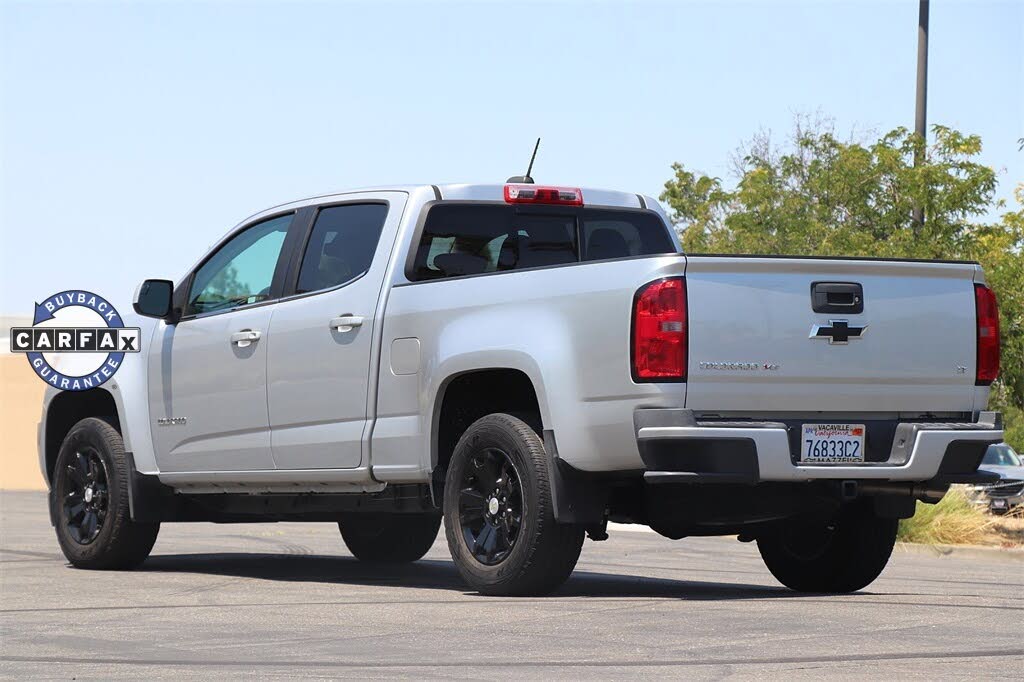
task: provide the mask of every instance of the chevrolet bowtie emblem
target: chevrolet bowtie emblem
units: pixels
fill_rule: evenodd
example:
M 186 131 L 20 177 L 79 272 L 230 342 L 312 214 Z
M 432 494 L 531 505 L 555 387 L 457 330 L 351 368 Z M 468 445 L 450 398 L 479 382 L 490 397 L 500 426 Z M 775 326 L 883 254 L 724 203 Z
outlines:
M 867 325 L 861 326 L 851 326 L 848 320 L 830 320 L 828 325 L 824 325 L 816 324 L 812 326 L 809 338 L 821 338 L 828 339 L 829 345 L 840 344 L 847 344 L 850 339 L 861 338 L 866 331 Z

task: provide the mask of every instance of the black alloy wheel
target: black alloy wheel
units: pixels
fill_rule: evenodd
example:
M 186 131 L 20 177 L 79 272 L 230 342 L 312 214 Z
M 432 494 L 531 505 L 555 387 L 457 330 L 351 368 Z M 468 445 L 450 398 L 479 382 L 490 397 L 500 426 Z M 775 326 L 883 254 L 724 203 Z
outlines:
M 863 589 L 872 583 L 884 570 L 893 550 L 898 529 L 898 519 L 877 516 L 871 499 L 846 504 L 832 519 L 791 519 L 777 522 L 760 534 L 757 540 L 759 551 L 768 569 L 779 582 L 795 591 L 813 593 L 848 593 Z
M 493 566 L 502 562 L 511 552 L 520 534 L 525 509 L 522 491 L 522 480 L 513 462 L 505 452 L 496 448 L 487 448 L 475 454 L 463 471 L 459 494 L 459 514 L 464 542 L 474 558 L 485 566 Z
M 63 484 L 60 496 L 69 534 L 76 543 L 89 546 L 98 536 L 108 515 L 109 505 L 109 493 L 108 474 L 102 458 L 94 448 L 86 446 L 76 450 L 66 467 L 66 476 L 60 478 Z
M 388 513 L 357 512 L 344 515 L 339 522 L 339 528 L 345 544 L 357 559 L 368 562 L 397 564 L 417 561 L 427 553 L 436 540 L 441 522 L 441 515 L 434 513 Z
M 152 549 L 159 531 L 160 523 L 132 521 L 129 501 L 132 472 L 130 455 L 125 452 L 123 438 L 110 418 L 87 417 L 74 425 L 64 437 L 51 473 L 51 488 L 49 496 L 50 514 L 61 550 L 72 565 L 79 568 L 105 570 L 129 569 L 143 562 Z
M 569 577 L 579 557 L 584 538 L 584 529 L 581 525 L 558 522 L 555 516 L 548 456 L 538 429 L 519 417 L 505 413 L 492 413 L 473 422 L 459 438 L 446 471 L 443 502 L 445 533 L 450 553 L 460 575 L 472 589 L 488 595 L 517 596 L 536 596 L 550 593 Z M 534 416 L 529 420 L 536 424 L 539 420 Z
M 825 554 L 834 538 L 837 530 L 835 520 L 827 523 L 808 523 L 790 522 L 783 525 L 778 532 L 779 540 L 786 552 L 798 560 L 807 561 L 813 561 L 821 558 Z

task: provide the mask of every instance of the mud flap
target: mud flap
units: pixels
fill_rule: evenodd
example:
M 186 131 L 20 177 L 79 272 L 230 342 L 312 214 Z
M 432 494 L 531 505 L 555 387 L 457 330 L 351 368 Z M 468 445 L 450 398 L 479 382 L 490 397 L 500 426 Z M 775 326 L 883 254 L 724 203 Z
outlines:
M 608 499 L 609 489 L 606 483 L 571 467 L 558 457 L 557 448 L 553 431 L 545 429 L 543 436 L 548 466 L 549 480 L 556 521 L 567 524 L 598 525 L 603 523 Z
M 129 465 L 129 508 L 131 520 L 136 522 L 147 523 L 163 521 L 173 517 L 172 511 L 175 506 L 175 501 L 173 489 L 161 483 L 158 476 L 141 473 L 137 471 L 132 452 L 124 452 Z

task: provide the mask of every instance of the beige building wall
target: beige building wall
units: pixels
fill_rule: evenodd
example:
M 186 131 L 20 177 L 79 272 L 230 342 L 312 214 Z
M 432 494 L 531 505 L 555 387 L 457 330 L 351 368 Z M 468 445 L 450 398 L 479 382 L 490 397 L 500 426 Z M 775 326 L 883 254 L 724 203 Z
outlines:
M 46 385 L 36 376 L 24 355 L 6 353 L 9 347 L 4 337 L 4 346 L 0 351 L 0 488 L 42 490 L 46 487 L 38 465 L 36 439 L 36 431 L 40 416 L 43 395 Z

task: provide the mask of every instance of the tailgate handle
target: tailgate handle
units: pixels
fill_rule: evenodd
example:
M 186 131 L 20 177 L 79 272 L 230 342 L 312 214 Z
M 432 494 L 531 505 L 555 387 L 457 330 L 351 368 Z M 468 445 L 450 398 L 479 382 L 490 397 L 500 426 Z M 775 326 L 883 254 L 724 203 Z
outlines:
M 812 310 L 818 313 L 839 313 L 856 314 L 864 311 L 862 284 L 850 282 L 812 282 L 811 287 Z

